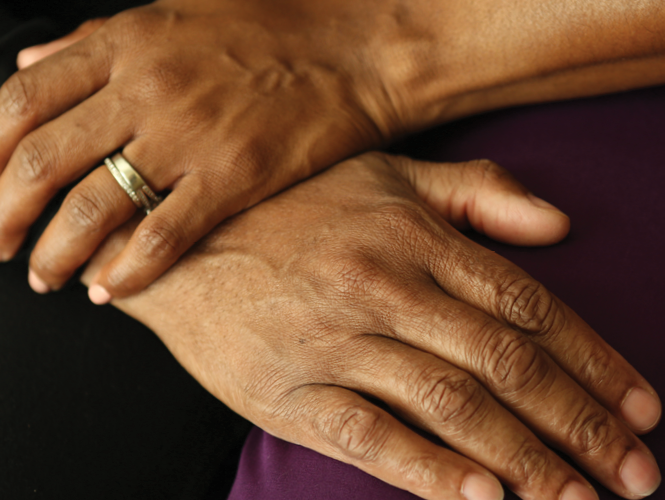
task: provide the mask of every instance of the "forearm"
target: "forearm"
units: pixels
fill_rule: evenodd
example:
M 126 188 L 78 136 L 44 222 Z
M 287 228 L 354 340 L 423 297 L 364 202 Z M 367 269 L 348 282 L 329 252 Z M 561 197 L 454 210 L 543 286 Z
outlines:
M 374 50 L 377 68 L 385 73 L 386 88 L 400 120 L 409 127 L 418 128 L 505 106 L 605 93 L 661 83 L 665 81 L 665 12 L 658 0 L 631 2 L 624 0 L 565 0 L 554 2 L 535 0 L 517 2 L 509 0 L 406 0 L 392 6 L 395 30 L 382 41 L 382 51 Z

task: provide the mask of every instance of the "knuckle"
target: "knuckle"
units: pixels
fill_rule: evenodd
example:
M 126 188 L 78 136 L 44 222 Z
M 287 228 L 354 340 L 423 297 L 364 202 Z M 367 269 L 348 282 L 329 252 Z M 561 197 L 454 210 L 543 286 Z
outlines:
M 378 459 L 390 435 L 390 425 L 387 416 L 377 409 L 361 406 L 352 406 L 333 414 L 324 425 L 323 433 L 331 443 L 346 456 L 352 459 L 362 461 L 374 461 Z
M 580 349 L 579 357 L 585 361 L 581 373 L 577 374 L 582 384 L 586 387 L 587 391 L 591 392 L 595 389 L 603 391 L 617 381 L 625 377 L 625 371 L 617 369 L 616 361 L 607 347 L 599 342 L 590 342 Z M 625 383 L 622 379 L 620 383 Z
M 429 373 L 425 371 L 417 376 L 412 397 L 413 405 L 434 421 L 448 429 L 447 433 L 451 432 L 467 433 L 480 423 L 486 415 L 484 411 L 484 393 L 480 385 L 471 377 L 463 373 L 450 371 Z
M 34 133 L 25 137 L 19 144 L 15 153 L 17 164 L 17 176 L 19 180 L 25 184 L 40 184 L 50 182 L 54 176 L 57 169 L 57 148 L 48 146 L 42 135 L 38 133 Z
M 515 332 L 501 328 L 498 332 L 490 330 L 488 339 L 482 349 L 481 364 L 486 372 L 489 382 L 504 394 L 510 396 L 527 393 L 533 394 L 539 391 L 546 391 L 554 383 L 555 375 L 550 363 L 537 346 L 528 339 Z
M 181 253 L 183 246 L 184 238 L 177 230 L 167 223 L 159 221 L 152 221 L 152 223 L 142 228 L 140 228 L 136 236 L 138 245 L 143 255 L 150 261 L 166 261 L 171 262 L 177 259 Z
M 79 188 L 72 191 L 67 197 L 63 205 L 64 213 L 67 217 L 67 221 L 70 227 L 76 228 L 78 232 L 94 233 L 102 229 L 106 220 L 106 216 L 98 201 L 88 190 Z
M 422 454 L 417 456 L 408 458 L 401 466 L 401 472 L 402 478 L 419 491 L 425 492 L 435 487 L 443 473 L 440 469 L 440 458 L 434 454 Z
M 547 479 L 548 475 L 556 466 L 552 461 L 553 457 L 551 453 L 541 444 L 533 439 L 525 438 L 523 442 L 518 446 L 516 450 L 507 460 L 509 475 L 514 481 L 527 489 L 531 486 L 542 482 Z
M 0 90 L 0 109 L 3 115 L 16 119 L 23 119 L 31 116 L 34 108 L 33 104 L 35 95 L 32 85 L 25 72 L 18 72 L 9 77 Z
M 510 324 L 530 334 L 546 337 L 550 337 L 561 331 L 565 322 L 561 308 L 553 295 L 541 284 L 530 278 L 521 277 L 506 279 L 497 289 L 499 314 Z
M 618 435 L 614 431 L 611 418 L 608 412 L 601 408 L 589 409 L 586 404 L 583 409 L 579 412 L 571 422 L 567 430 L 567 434 L 573 447 L 579 455 L 592 456 L 602 454 L 611 444 L 619 439 Z

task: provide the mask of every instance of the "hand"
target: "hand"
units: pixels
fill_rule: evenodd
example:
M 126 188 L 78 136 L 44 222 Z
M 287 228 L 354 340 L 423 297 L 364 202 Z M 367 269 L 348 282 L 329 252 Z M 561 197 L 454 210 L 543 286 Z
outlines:
M 96 275 L 90 296 L 97 303 L 132 294 L 152 282 L 190 246 L 223 219 L 340 160 L 398 135 L 448 120 L 504 106 L 601 93 L 663 82 L 661 4 L 650 0 L 628 13 L 622 0 L 594 4 L 563 0 L 556 10 L 543 10 L 541 0 L 518 4 L 488 0 L 472 2 L 432 2 L 428 0 L 389 0 L 358 2 L 339 0 L 160 0 L 153 4 L 126 12 L 109 20 L 90 23 L 72 36 L 19 58 L 22 66 L 49 54 L 49 58 L 19 72 L 0 91 L 0 181 L 0 259 L 10 259 L 22 243 L 27 229 L 60 186 L 81 180 L 33 253 L 30 283 L 40 293 L 59 288 L 107 235 L 131 216 L 135 208 L 103 168 L 89 173 L 105 156 L 120 148 L 155 190 L 172 190 L 169 200 L 139 227 L 125 250 Z
M 499 499 L 502 492 L 495 476 L 524 499 L 581 500 L 596 498 L 584 478 L 543 443 L 563 451 L 615 493 L 628 498 L 640 498 L 656 488 L 661 476 L 650 452 L 635 435 L 655 427 L 661 413 L 660 401 L 648 383 L 569 308 L 516 266 L 465 238 L 450 225 L 475 228 L 504 241 L 523 244 L 548 244 L 565 237 L 569 220 L 554 208 L 531 195 L 506 172 L 490 162 L 439 165 L 374 154 L 347 161 L 227 222 L 201 242 L 164 276 L 140 294 L 113 303 L 154 330 L 184 367 L 209 391 L 239 413 L 272 434 L 356 466 L 381 479 L 427 499 Z M 130 227 L 113 235 L 82 277 L 88 284 L 99 268 L 123 248 Z M 400 417 L 442 438 L 454 451 L 432 444 L 360 395 L 382 399 Z
M 31 282 L 38 291 L 58 290 L 112 230 L 131 218 L 136 208 L 105 168 L 91 169 L 119 148 L 155 191 L 172 191 L 162 205 L 140 224 L 124 251 L 98 272 L 91 297 L 100 303 L 141 290 L 174 263 L 183 252 L 225 218 L 350 155 L 376 145 L 401 131 L 387 97 L 373 90 L 385 84 L 361 41 L 382 13 L 380 5 L 350 7 L 349 2 L 275 2 L 268 0 L 161 0 L 156 3 L 87 24 L 66 39 L 33 50 L 31 59 L 23 54 L 19 61 L 23 68 L 0 89 L 0 258 L 9 259 L 17 252 L 29 228 L 58 189 L 78 181 L 31 256 Z M 340 16 L 357 16 L 354 23 L 343 23 Z

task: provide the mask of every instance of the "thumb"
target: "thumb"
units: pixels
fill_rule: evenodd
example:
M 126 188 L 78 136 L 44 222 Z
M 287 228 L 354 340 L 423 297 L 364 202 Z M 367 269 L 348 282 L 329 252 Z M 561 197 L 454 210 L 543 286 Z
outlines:
M 78 27 L 76 30 L 61 38 L 48 43 L 27 48 L 20 51 L 17 57 L 17 68 L 23 69 L 33 64 L 46 57 L 66 48 L 87 37 L 99 28 L 106 22 L 107 18 L 99 18 L 87 21 Z
M 403 157 L 393 157 L 391 162 L 410 182 L 419 196 L 446 220 L 458 229 L 472 228 L 495 240 L 515 245 L 530 246 L 550 245 L 560 241 L 569 233 L 571 219 L 557 208 L 532 194 L 505 169 L 488 160 L 479 160 L 462 163 L 433 163 L 417 161 Z

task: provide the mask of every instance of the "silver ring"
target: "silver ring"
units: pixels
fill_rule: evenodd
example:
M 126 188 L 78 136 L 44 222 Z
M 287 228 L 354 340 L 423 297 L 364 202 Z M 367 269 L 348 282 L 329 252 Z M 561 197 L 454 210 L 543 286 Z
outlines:
M 146 215 L 151 213 L 163 200 L 163 198 L 155 194 L 140 175 L 119 152 L 110 158 L 106 158 L 104 162 L 110 172 L 118 183 L 132 200 L 137 207 L 141 208 L 145 211 Z

